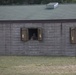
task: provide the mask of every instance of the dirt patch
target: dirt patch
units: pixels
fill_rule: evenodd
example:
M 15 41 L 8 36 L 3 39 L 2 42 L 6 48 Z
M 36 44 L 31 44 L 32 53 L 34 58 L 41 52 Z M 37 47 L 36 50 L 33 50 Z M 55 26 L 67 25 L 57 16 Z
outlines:
M 37 66 L 39 65 L 30 64 L 29 65 L 21 66 L 22 65 L 18 66 L 15 66 L 13 67 L 16 72 L 18 72 L 22 73 L 20 72 L 25 73 L 35 73 L 48 74 L 52 74 L 56 73 L 60 74 L 65 73 L 76 73 L 76 65 L 72 65 L 58 66 L 52 66 L 48 65 L 50 66 L 41 65 Z

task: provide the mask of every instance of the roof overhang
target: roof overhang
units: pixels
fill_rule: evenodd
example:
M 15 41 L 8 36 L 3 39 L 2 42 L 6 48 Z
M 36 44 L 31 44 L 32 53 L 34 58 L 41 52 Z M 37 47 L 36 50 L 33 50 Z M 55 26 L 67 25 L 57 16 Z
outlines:
M 52 19 L 50 20 L 0 20 L 0 23 L 61 23 L 72 22 L 76 22 L 76 19 Z

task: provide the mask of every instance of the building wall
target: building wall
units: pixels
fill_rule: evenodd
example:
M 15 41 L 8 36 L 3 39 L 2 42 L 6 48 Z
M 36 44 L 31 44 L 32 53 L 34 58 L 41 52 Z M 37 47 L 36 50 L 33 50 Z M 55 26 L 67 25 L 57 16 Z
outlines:
M 76 44 L 71 44 L 70 41 L 70 37 L 69 28 L 71 27 L 75 27 L 76 25 L 76 23 L 0 23 L 0 55 L 44 55 L 59 56 L 76 56 Z M 43 30 L 43 40 L 41 41 L 30 41 L 32 40 L 25 42 L 21 41 L 20 30 L 21 27 L 27 27 L 25 28 L 36 27 L 41 27 Z

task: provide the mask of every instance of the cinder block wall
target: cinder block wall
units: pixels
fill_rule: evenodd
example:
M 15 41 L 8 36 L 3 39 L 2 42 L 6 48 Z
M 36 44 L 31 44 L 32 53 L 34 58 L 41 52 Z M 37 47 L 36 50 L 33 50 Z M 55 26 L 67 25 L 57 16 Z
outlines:
M 76 56 L 76 46 L 75 44 L 71 44 L 70 41 L 70 37 L 69 28 L 71 27 L 75 27 L 76 25 L 76 23 L 0 23 L 0 55 L 44 55 L 59 56 Z M 41 41 L 30 41 L 32 40 L 25 42 L 21 41 L 20 30 L 21 27 L 27 27 L 25 28 L 36 27 L 41 27 L 43 30 L 43 40 Z

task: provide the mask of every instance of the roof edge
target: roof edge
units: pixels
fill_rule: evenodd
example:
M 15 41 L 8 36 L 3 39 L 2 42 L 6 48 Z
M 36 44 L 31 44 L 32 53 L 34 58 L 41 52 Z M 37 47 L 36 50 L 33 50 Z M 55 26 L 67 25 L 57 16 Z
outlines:
M 3 22 L 8 23 L 59 23 L 62 22 L 60 23 L 65 22 L 63 23 L 68 22 L 76 22 L 76 19 L 54 19 L 50 20 L 0 20 L 0 23 L 5 23 Z

